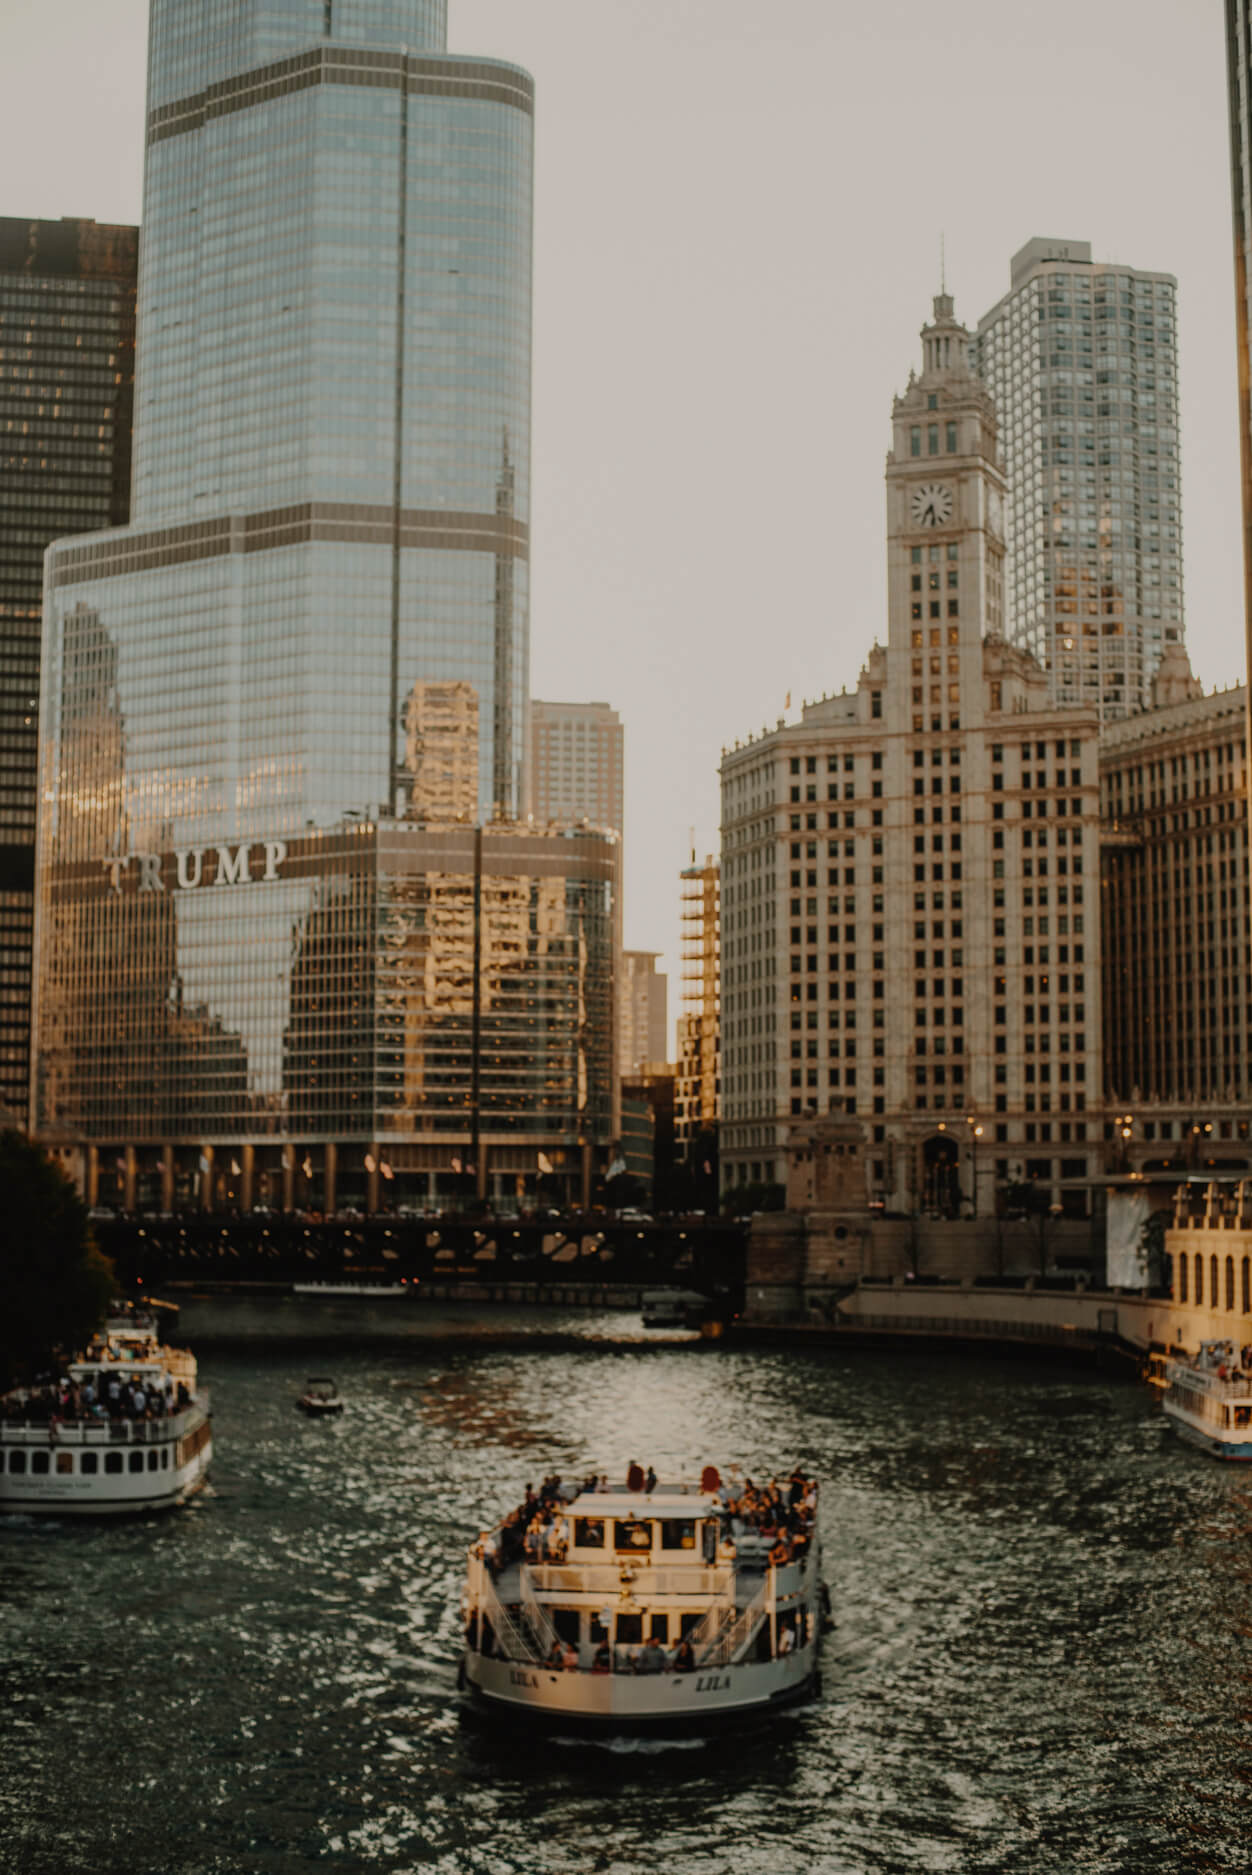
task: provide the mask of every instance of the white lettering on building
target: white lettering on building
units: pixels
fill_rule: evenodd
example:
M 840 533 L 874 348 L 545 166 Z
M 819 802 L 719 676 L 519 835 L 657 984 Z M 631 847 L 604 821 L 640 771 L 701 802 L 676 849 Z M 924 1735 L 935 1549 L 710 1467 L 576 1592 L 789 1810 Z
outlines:
M 177 849 L 174 853 L 177 889 L 183 891 L 196 889 L 203 883 L 205 855 L 209 850 L 215 851 L 217 860 L 215 884 L 228 886 L 278 880 L 288 855 L 288 844 L 280 839 L 269 839 L 254 844 L 243 842 L 233 849 L 228 845 L 217 845 L 214 849 L 200 848 Z M 149 894 L 166 890 L 163 874 L 164 856 L 156 853 L 108 856 L 102 862 L 108 873 L 111 892 L 121 895 L 123 876 L 128 874 L 133 858 L 139 868 L 138 890 Z
M 216 849 L 218 862 L 215 882 L 218 886 L 249 882 L 248 847 L 246 843 L 237 848 L 232 859 L 229 847 L 220 844 Z

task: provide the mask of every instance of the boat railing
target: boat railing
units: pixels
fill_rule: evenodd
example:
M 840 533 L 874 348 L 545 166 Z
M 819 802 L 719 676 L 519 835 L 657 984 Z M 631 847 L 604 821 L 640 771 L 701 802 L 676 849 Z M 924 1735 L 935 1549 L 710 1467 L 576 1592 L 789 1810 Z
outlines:
M 773 1597 L 772 1569 L 763 1579 L 761 1586 L 752 1600 L 738 1615 L 732 1623 L 726 1625 L 715 1637 L 702 1655 L 698 1655 L 698 1665 L 728 1665 L 740 1660 L 750 1646 L 769 1611 Z
M 734 1570 L 729 1566 L 658 1566 L 633 1557 L 628 1567 L 605 1564 L 539 1564 L 528 1566 L 533 1588 L 542 1593 L 582 1593 L 617 1596 L 625 1582 L 640 1590 L 656 1595 L 688 1595 L 701 1598 L 726 1597 L 732 1593 Z
M 555 1627 L 547 1613 L 535 1598 L 534 1585 L 529 1567 L 523 1563 L 519 1570 L 519 1579 L 521 1594 L 521 1609 L 535 1646 L 539 1649 L 538 1657 L 546 1660 L 559 1640 Z
M 548 1648 L 540 1649 L 539 1644 L 529 1638 L 500 1599 L 487 1571 L 483 1570 L 478 1584 L 477 1607 L 480 1624 L 485 1620 L 490 1623 L 495 1639 L 497 1653 L 506 1659 L 542 1664 L 547 1656 Z
M 108 1418 L 19 1420 L 0 1418 L 0 1445 L 62 1444 L 66 1445 L 103 1446 L 122 1444 L 160 1444 L 175 1441 L 210 1412 L 208 1391 L 201 1390 L 189 1406 L 172 1415 L 149 1419 Z
M 700 1664 L 711 1657 L 715 1647 L 736 1620 L 736 1603 L 731 1599 L 726 1601 L 719 1601 L 710 1606 L 697 1626 L 691 1630 L 688 1638 Z

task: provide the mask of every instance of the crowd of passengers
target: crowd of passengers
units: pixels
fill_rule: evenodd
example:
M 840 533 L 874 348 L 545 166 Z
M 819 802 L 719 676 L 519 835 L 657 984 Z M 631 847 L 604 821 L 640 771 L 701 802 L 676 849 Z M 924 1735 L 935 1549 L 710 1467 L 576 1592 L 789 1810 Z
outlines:
M 4 1411 L 6 1419 L 39 1423 L 158 1419 L 179 1412 L 190 1403 L 191 1396 L 185 1384 L 168 1377 L 131 1375 L 109 1368 L 75 1378 L 45 1378 L 29 1388 L 19 1389 L 5 1398 Z
M 750 1477 L 740 1485 L 719 1479 L 714 1490 L 722 1505 L 722 1538 L 717 1550 L 727 1560 L 736 1553 L 736 1542 L 746 1537 L 768 1545 L 768 1560 L 778 1566 L 803 1559 L 811 1538 L 817 1503 L 817 1485 L 797 1466 L 783 1483 L 774 1478 L 758 1486 Z M 571 1537 L 565 1507 L 579 1496 L 611 1492 L 607 1476 L 593 1474 L 572 1489 L 556 1474 L 544 1479 L 537 1493 L 528 1481 L 524 1499 L 494 1533 L 484 1533 L 477 1548 L 493 1579 L 514 1563 L 565 1562 Z M 657 1474 L 650 1464 L 646 1472 L 633 1460 L 627 1471 L 626 1490 L 651 1496 L 657 1485 Z

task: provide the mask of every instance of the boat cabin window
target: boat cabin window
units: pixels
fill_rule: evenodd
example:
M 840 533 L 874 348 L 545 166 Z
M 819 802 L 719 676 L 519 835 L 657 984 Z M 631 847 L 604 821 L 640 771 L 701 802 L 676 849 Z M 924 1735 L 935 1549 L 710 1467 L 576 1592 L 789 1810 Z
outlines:
M 576 1518 L 574 1525 L 574 1548 L 602 1548 L 605 1544 L 605 1527 L 603 1518 Z
M 641 1522 L 632 1518 L 617 1520 L 615 1526 L 615 1547 L 618 1552 L 630 1552 L 649 1551 L 652 1546 L 652 1528 L 650 1522 Z
M 98 1472 L 99 1465 L 98 1454 L 92 1451 L 84 1451 L 80 1458 L 80 1469 L 83 1474 L 93 1475 Z
M 589 1623 L 589 1642 L 594 1646 L 608 1639 L 608 1629 L 597 1614 L 592 1614 Z
M 661 1549 L 666 1550 L 695 1550 L 695 1519 L 674 1519 L 670 1518 L 661 1521 Z
M 123 1453 L 110 1451 L 105 1454 L 105 1472 L 111 1474 L 121 1473 L 123 1469 Z
M 46 1474 L 49 1470 L 49 1456 L 47 1452 L 36 1451 L 31 1454 L 31 1472 L 37 1474 Z
M 74 1469 L 73 1451 L 58 1451 L 56 1458 L 56 1472 L 61 1475 L 72 1474 Z
M 11 1474 L 26 1473 L 26 1451 L 14 1449 L 10 1452 L 8 1469 Z
M 169 1463 L 169 1452 L 168 1447 L 162 1447 L 160 1455 L 161 1469 L 168 1469 Z
M 144 1467 L 144 1453 L 141 1451 L 132 1451 L 129 1455 L 129 1471 L 133 1473 L 142 1471 Z
M 555 1632 L 562 1641 L 578 1647 L 580 1640 L 581 1610 L 577 1608 L 550 1608 L 548 1612 Z
M 680 1638 L 687 1638 L 699 1627 L 704 1617 L 703 1612 L 699 1610 L 682 1613 L 679 1618 L 680 1624 Z
M 616 1622 L 616 1640 L 618 1645 L 633 1645 L 643 1643 L 643 1613 L 619 1613 Z
M 669 1634 L 669 1618 L 667 1613 L 661 1612 L 652 1612 L 650 1626 L 650 1635 L 663 1644 L 668 1644 Z

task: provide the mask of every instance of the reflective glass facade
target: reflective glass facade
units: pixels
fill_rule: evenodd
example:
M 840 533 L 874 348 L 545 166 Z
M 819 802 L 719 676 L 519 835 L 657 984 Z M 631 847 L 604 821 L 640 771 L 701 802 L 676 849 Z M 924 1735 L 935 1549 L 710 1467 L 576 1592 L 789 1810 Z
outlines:
M 44 808 L 39 876 L 40 1025 L 34 1119 L 43 1132 L 90 1139 L 233 1137 L 312 1123 L 317 1101 L 292 1086 L 292 985 L 311 997 L 304 931 L 341 902 L 338 860 L 323 877 L 311 854 L 334 853 L 354 829 L 510 818 L 524 806 L 527 711 L 532 81 L 514 66 L 445 54 L 443 0 L 155 0 L 152 17 L 131 525 L 55 545 L 45 569 Z M 366 1074 L 333 1109 L 335 1125 L 372 1139 L 390 1110 Z M 371 965 L 347 1026 L 377 1062 L 383 1018 Z M 349 953 L 328 926 L 314 951 L 336 970 Z M 404 1126 L 416 1138 L 429 1117 L 411 1106 Z
M 1010 292 L 979 322 L 975 360 L 995 399 L 1007 484 L 1006 636 L 1031 650 L 1049 672 L 1053 697 L 1062 704 L 1095 704 L 1108 721 L 1151 706 L 1151 682 L 1166 647 L 1184 641 L 1175 280 L 1172 276 L 1092 261 L 1089 243 L 1037 240 L 1029 242 L 1012 260 Z

